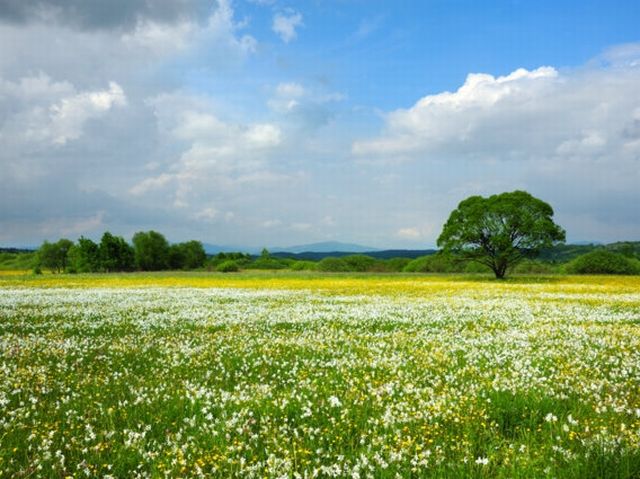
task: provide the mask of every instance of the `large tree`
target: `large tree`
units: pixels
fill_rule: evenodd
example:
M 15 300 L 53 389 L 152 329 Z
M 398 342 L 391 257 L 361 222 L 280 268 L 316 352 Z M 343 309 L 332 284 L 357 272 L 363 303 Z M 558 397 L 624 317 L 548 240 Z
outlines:
M 462 201 L 449 217 L 438 240 L 439 247 L 460 257 L 486 265 L 495 273 L 496 278 L 504 278 L 508 269 L 525 257 L 535 254 L 542 248 L 547 248 L 565 240 L 565 231 L 553 222 L 552 217 L 554 213 L 550 205 L 524 191 L 513 191 L 488 197 L 472 196 Z
M 134 269 L 134 252 L 132 247 L 121 237 L 112 235 L 110 232 L 105 232 L 102 237 L 99 247 L 99 258 L 100 269 L 107 272 L 124 271 L 130 271 Z
M 169 249 L 169 267 L 172 269 L 185 269 L 187 270 L 199 268 L 205 265 L 206 257 L 206 253 L 201 242 L 193 240 L 187 242 L 172 244 Z
M 147 232 L 136 232 L 132 239 L 135 253 L 135 262 L 138 269 L 145 271 L 154 271 L 168 269 L 170 265 L 170 249 L 168 241 L 161 233 L 152 230 Z
M 99 270 L 100 265 L 99 246 L 92 240 L 81 236 L 78 240 L 70 249 L 67 254 L 70 272 L 81 273 L 95 272 Z

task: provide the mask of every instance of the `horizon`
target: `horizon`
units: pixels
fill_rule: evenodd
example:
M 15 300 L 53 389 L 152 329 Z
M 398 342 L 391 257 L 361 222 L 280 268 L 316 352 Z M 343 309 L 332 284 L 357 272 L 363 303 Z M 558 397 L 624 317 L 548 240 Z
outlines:
M 0 245 L 37 247 L 44 240 L 98 238 L 105 230 L 129 240 L 136 231 L 157 230 L 173 242 L 195 239 L 204 243 L 270 249 L 332 241 L 360 244 L 377 249 L 433 249 L 447 216 L 466 197 L 523 189 L 552 205 L 555 221 L 568 233 L 567 244 L 640 240 L 640 47 L 640 2 L 598 0 L 557 2 L 406 1 L 395 5 L 381 1 L 187 0 L 180 2 L 133 0 L 117 9 L 108 3 L 74 0 L 0 1 L 0 179 Z
M 333 241 L 315 242 L 285 246 L 271 245 L 230 245 L 216 244 L 195 239 L 201 243 L 209 256 L 218 252 L 238 252 L 258 255 L 265 248 L 271 253 L 277 254 L 282 253 L 298 254 L 307 253 L 346 253 L 361 254 L 392 251 L 438 251 L 442 249 L 435 245 L 426 245 L 422 247 L 409 248 L 388 246 L 384 247 L 374 247 L 349 242 Z M 587 240 L 583 241 L 565 241 L 555 246 L 603 246 L 621 243 L 636 243 L 636 240 L 619 240 L 606 243 Z M 0 250 L 7 249 L 12 249 L 37 252 L 41 245 L 24 245 L 0 245 Z M 100 236 L 86 238 L 100 244 Z M 167 237 L 168 244 L 177 244 L 182 241 L 173 241 Z M 76 243 L 79 238 L 66 238 Z M 132 244 L 129 238 L 123 237 L 128 244 Z M 328 245 L 335 245 L 336 249 L 331 249 Z M 320 249 L 304 249 L 315 247 Z M 53 242 L 60 238 L 56 238 Z

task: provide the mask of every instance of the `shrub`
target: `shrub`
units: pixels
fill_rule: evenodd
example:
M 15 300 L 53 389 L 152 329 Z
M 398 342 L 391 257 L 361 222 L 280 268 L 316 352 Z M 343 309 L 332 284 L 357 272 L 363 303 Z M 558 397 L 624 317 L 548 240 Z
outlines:
M 427 272 L 427 264 L 430 256 L 423 256 L 412 260 L 403 268 L 403 272 L 408 272 L 412 273 L 417 272 Z
M 566 267 L 567 272 L 573 274 L 614 274 L 625 275 L 640 274 L 640 268 L 637 261 L 627 258 L 621 254 L 612 252 L 602 249 L 585 254 L 579 257 L 570 262 Z
M 270 257 L 260 257 L 251 263 L 246 265 L 247 269 L 272 270 L 283 269 L 288 267 L 287 263 L 278 259 Z
M 227 261 L 234 260 L 240 268 L 250 263 L 251 259 L 250 255 L 248 254 L 237 252 L 231 252 L 227 253 L 221 252 L 207 260 L 206 267 L 208 271 L 217 270 L 217 266 Z
M 512 272 L 518 274 L 551 274 L 557 272 L 557 268 L 552 265 L 552 264 L 536 260 L 527 259 L 520 262 L 513 268 Z
M 391 258 L 383 262 L 386 271 L 393 272 L 399 272 L 403 271 L 406 266 L 412 261 L 408 258 L 399 257 Z
M 492 270 L 487 266 L 483 264 L 473 261 L 469 261 L 471 262 L 466 263 L 464 267 L 464 272 L 472 274 L 485 273 L 492 273 Z
M 373 268 L 376 262 L 374 258 L 364 255 L 351 255 L 340 258 L 347 266 L 349 272 L 364 272 L 368 271 Z
M 301 261 L 296 261 L 291 264 L 291 269 L 295 271 L 311 271 L 316 270 L 317 264 L 317 262 L 300 260 Z
M 221 263 L 217 266 L 217 271 L 220 272 L 226 273 L 231 272 L 237 272 L 239 271 L 239 267 L 236 261 L 234 260 L 228 260 Z
M 409 263 L 403 270 L 405 272 L 443 273 L 461 272 L 465 272 L 468 264 L 466 261 L 462 261 L 450 255 L 441 253 L 438 253 L 433 255 L 425 256 L 417 258 Z
M 341 258 L 331 257 L 327 257 L 320 261 L 317 265 L 317 270 L 325 272 L 349 272 L 349 265 Z

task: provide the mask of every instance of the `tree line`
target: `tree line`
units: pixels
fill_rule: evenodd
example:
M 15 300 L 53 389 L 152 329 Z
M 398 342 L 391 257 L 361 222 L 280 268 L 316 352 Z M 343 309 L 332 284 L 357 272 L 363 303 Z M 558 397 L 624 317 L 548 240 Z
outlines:
M 170 244 L 162 234 L 152 230 L 151 231 L 134 233 L 131 245 L 123 238 L 105 231 L 99 243 L 81 236 L 76 242 L 64 238 L 54 242 L 45 241 L 38 250 L 35 270 L 40 273 L 44 268 L 56 272 L 82 273 L 101 272 L 153 271 L 182 269 L 186 270 L 204 267 L 207 257 L 202 243 L 194 240 L 180 243 Z

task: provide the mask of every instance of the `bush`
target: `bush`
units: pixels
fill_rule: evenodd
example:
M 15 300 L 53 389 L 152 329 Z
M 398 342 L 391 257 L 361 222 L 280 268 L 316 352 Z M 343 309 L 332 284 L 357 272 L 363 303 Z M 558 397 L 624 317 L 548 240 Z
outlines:
M 325 272 L 349 272 L 349 265 L 341 258 L 331 257 L 327 257 L 320 261 L 317 265 L 317 270 Z
M 492 273 L 492 270 L 487 266 L 483 264 L 474 261 L 470 261 L 465 264 L 464 271 L 465 273 L 474 274 L 481 274 Z
M 513 268 L 512 272 L 518 274 L 552 274 L 557 272 L 557 268 L 552 265 L 552 264 L 536 260 L 531 260 L 527 259 L 520 262 Z
M 573 274 L 612 274 L 627 275 L 640 274 L 640 268 L 638 261 L 628 258 L 621 254 L 602 249 L 588 253 L 577 258 L 570 262 L 566 267 L 567 272 Z
M 429 256 L 422 256 L 412 260 L 403 268 L 403 272 L 415 273 L 418 272 L 427 272 L 427 264 L 429 260 Z
M 271 257 L 266 258 L 264 257 L 260 257 L 245 267 L 248 269 L 271 270 L 275 270 L 287 268 L 288 264 L 284 261 L 279 260 Z
M 349 272 L 364 272 L 368 271 L 372 269 L 376 263 L 375 259 L 369 256 L 363 255 L 351 255 L 340 258 L 347 266 Z
M 237 252 L 233 252 L 227 253 L 221 252 L 207 260 L 206 265 L 207 270 L 210 271 L 217 270 L 217 267 L 224 262 L 233 260 L 241 268 L 250 263 L 251 259 L 250 255 L 248 254 Z
M 406 266 L 411 262 L 411 259 L 402 257 L 397 257 L 395 258 L 391 258 L 383 262 L 386 271 L 393 272 L 399 272 L 403 271 Z
M 296 261 L 291 264 L 291 269 L 295 271 L 311 271 L 316 270 L 317 264 L 317 262 L 300 260 L 301 261 Z
M 218 265 L 216 271 L 226 273 L 231 272 L 237 272 L 239 271 L 239 267 L 236 261 L 234 260 L 228 260 L 223 262 Z
M 417 258 L 406 265 L 403 271 L 406 272 L 442 273 L 465 272 L 468 266 L 468 262 L 460 260 L 450 255 L 441 253 L 430 255 Z

